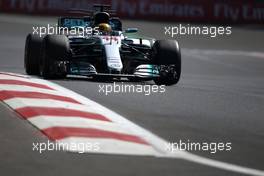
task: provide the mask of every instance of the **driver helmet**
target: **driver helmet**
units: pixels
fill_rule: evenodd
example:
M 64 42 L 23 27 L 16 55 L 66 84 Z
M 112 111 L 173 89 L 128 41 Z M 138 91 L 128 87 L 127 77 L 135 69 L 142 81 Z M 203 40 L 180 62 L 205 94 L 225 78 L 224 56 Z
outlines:
M 108 33 L 112 31 L 111 26 L 109 24 L 105 23 L 100 23 L 98 27 L 99 27 L 99 31 L 104 33 Z

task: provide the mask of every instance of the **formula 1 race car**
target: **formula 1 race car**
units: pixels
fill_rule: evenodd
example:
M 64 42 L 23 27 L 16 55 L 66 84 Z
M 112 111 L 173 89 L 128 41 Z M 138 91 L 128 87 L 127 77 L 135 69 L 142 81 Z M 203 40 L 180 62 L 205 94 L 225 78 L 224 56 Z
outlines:
M 176 40 L 158 40 L 147 38 L 143 38 L 137 35 L 138 28 L 129 28 L 123 31 L 122 27 L 122 23 L 119 18 L 110 16 L 114 13 L 109 6 L 103 5 L 95 5 L 92 11 L 85 11 L 87 15 L 80 17 L 62 17 L 58 19 L 57 33 L 55 34 L 48 34 L 43 37 L 37 34 L 29 33 L 26 39 L 24 61 L 26 73 L 30 75 L 38 75 L 46 79 L 59 79 L 64 78 L 68 75 L 78 75 L 90 77 L 95 79 L 99 79 L 103 77 L 118 78 L 116 79 L 126 78 L 131 81 L 139 81 L 152 80 L 159 85 L 172 85 L 178 83 L 181 75 L 181 55 L 179 45 Z M 84 9 L 80 11 L 84 14 Z

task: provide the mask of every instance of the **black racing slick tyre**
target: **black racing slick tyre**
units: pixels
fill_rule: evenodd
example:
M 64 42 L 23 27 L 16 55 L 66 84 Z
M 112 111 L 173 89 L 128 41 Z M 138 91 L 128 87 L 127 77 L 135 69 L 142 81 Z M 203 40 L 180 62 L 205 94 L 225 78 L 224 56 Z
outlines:
M 154 79 L 154 82 L 158 85 L 166 85 L 168 86 L 176 84 L 179 82 L 181 74 L 181 54 L 178 42 L 175 40 L 157 40 L 154 44 L 152 50 L 153 63 L 159 65 L 160 77 Z
M 39 75 L 39 66 L 41 47 L 42 39 L 44 39 L 39 36 L 40 35 L 28 34 L 26 38 L 24 56 L 24 64 L 25 70 L 28 75 Z
M 69 57 L 70 53 L 70 48 L 68 38 L 64 35 L 49 35 L 45 36 L 42 43 L 41 52 L 41 57 L 39 67 L 40 71 L 40 75 L 45 79 L 55 79 L 62 78 L 66 77 L 67 71 L 65 62 L 66 62 Z

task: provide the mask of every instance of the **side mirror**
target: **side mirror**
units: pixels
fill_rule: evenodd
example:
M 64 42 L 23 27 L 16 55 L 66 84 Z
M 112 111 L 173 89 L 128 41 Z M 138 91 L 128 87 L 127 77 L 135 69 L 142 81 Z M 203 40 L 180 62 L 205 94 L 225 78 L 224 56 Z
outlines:
M 125 33 L 134 33 L 138 32 L 138 28 L 127 28 L 125 31 Z

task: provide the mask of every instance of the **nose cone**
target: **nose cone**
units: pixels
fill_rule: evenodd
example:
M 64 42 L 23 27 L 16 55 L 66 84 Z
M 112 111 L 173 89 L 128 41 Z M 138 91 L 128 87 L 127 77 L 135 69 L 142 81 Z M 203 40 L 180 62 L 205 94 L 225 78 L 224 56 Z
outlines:
M 123 66 L 121 59 L 119 50 L 119 46 L 117 45 L 104 45 L 105 49 L 106 58 L 107 62 L 107 65 L 110 70 L 118 71 L 120 72 L 122 70 Z

